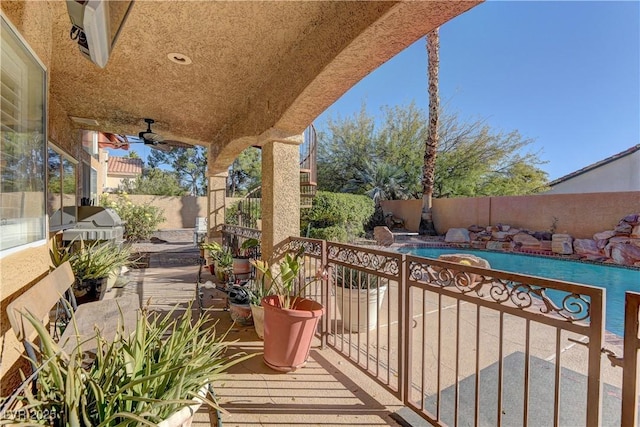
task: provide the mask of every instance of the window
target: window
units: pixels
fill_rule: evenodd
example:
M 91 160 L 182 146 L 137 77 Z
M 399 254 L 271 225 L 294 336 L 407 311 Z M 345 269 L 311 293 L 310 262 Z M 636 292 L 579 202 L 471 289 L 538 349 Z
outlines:
M 51 229 L 67 228 L 76 223 L 76 162 L 50 145 L 48 151 L 48 192 L 47 209 L 49 217 L 49 224 Z
M 1 21 L 0 68 L 0 246 L 0 254 L 6 254 L 6 250 L 44 240 L 46 236 L 45 185 L 46 133 L 45 122 L 46 100 L 46 73 L 44 67 L 25 45 L 4 17 L 0 16 Z
M 97 192 L 97 171 L 88 164 L 83 162 L 81 167 L 82 179 L 82 196 L 81 205 L 98 205 Z

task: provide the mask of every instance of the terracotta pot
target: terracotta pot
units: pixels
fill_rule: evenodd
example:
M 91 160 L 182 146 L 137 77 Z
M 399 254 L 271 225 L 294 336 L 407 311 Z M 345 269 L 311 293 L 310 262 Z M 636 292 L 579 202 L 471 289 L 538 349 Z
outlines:
M 295 370 L 305 365 L 308 358 L 312 341 L 316 331 L 318 322 L 324 311 L 324 307 L 316 301 L 301 298 L 296 300 L 294 305 L 297 309 L 282 309 L 277 296 L 268 296 L 261 301 L 264 309 L 264 361 L 271 368 L 280 371 L 287 372 Z
M 250 259 L 246 257 L 233 257 L 233 273 L 235 278 L 240 280 L 249 279 L 251 272 L 251 268 Z
M 229 302 L 229 309 L 230 315 L 232 319 L 237 325 L 242 326 L 248 326 L 253 325 L 252 311 L 249 304 L 236 304 L 232 302 Z
M 257 334 L 260 339 L 264 339 L 264 307 L 252 304 L 251 305 L 251 310 L 255 329 Z

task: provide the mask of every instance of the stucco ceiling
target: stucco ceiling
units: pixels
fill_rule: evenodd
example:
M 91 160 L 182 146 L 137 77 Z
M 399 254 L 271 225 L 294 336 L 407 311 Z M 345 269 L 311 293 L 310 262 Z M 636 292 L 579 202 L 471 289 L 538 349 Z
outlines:
M 75 42 L 69 39 L 70 22 L 64 2 L 54 2 L 53 51 L 50 72 L 50 95 L 69 115 L 97 120 L 98 126 L 77 125 L 83 128 L 123 134 L 136 134 L 146 127 L 143 117 L 155 118 L 154 130 L 166 138 L 215 147 L 216 153 L 238 138 L 257 136 L 272 128 L 285 132 L 300 133 L 318 115 L 361 78 L 430 30 L 474 6 L 478 1 L 375 2 L 371 1 L 268 1 L 263 2 L 171 1 L 139 1 L 134 3 L 105 68 L 101 69 L 80 55 Z M 193 60 L 190 65 L 177 64 L 167 59 L 169 53 L 181 53 Z

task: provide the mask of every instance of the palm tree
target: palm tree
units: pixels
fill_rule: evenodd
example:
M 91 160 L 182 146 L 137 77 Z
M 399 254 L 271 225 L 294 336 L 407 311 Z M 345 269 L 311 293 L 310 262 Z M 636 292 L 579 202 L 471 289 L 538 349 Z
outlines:
M 423 189 L 423 197 L 421 221 L 419 230 L 421 234 L 436 235 L 432 214 L 432 200 L 435 178 L 435 168 L 438 144 L 439 108 L 439 93 L 438 84 L 439 62 L 439 28 L 436 28 L 426 35 L 426 47 L 428 59 L 428 83 L 429 105 L 429 117 L 428 134 L 425 143 L 425 150 L 422 183 Z
M 405 172 L 399 167 L 385 162 L 377 161 L 366 161 L 363 169 L 356 171 L 355 177 L 348 182 L 343 189 L 343 191 L 353 193 L 363 193 L 372 198 L 377 208 L 382 200 L 397 200 L 408 199 L 411 195 L 408 188 Z

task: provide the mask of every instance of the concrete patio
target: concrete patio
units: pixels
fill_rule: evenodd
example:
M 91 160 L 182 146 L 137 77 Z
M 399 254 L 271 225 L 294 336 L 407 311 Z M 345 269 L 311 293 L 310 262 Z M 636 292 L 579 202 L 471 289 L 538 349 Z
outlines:
M 384 390 L 332 349 L 321 349 L 318 341 L 313 345 L 307 366 L 293 373 L 284 374 L 272 370 L 265 365 L 261 356 L 263 345 L 252 327 L 238 327 L 233 325 L 221 293 L 214 288 L 205 286 L 203 290 L 204 314 L 217 321 L 216 328 L 221 334 L 229 328 L 228 341 L 233 341 L 229 351 L 251 353 L 256 356 L 234 367 L 224 380 L 214 385 L 217 397 L 225 412 L 220 415 L 224 426 L 279 425 L 367 426 L 378 425 L 399 425 L 390 415 L 402 408 L 400 401 Z M 148 268 L 129 270 L 104 297 L 112 298 L 134 293 L 139 295 L 141 303 L 158 312 L 166 312 L 177 306 L 184 308 L 195 301 L 195 291 L 199 254 L 191 241 L 138 244 L 136 249 L 150 254 Z M 193 426 L 217 425 L 217 413 L 202 407 L 194 421 Z M 203 269 L 202 283 L 214 278 Z

